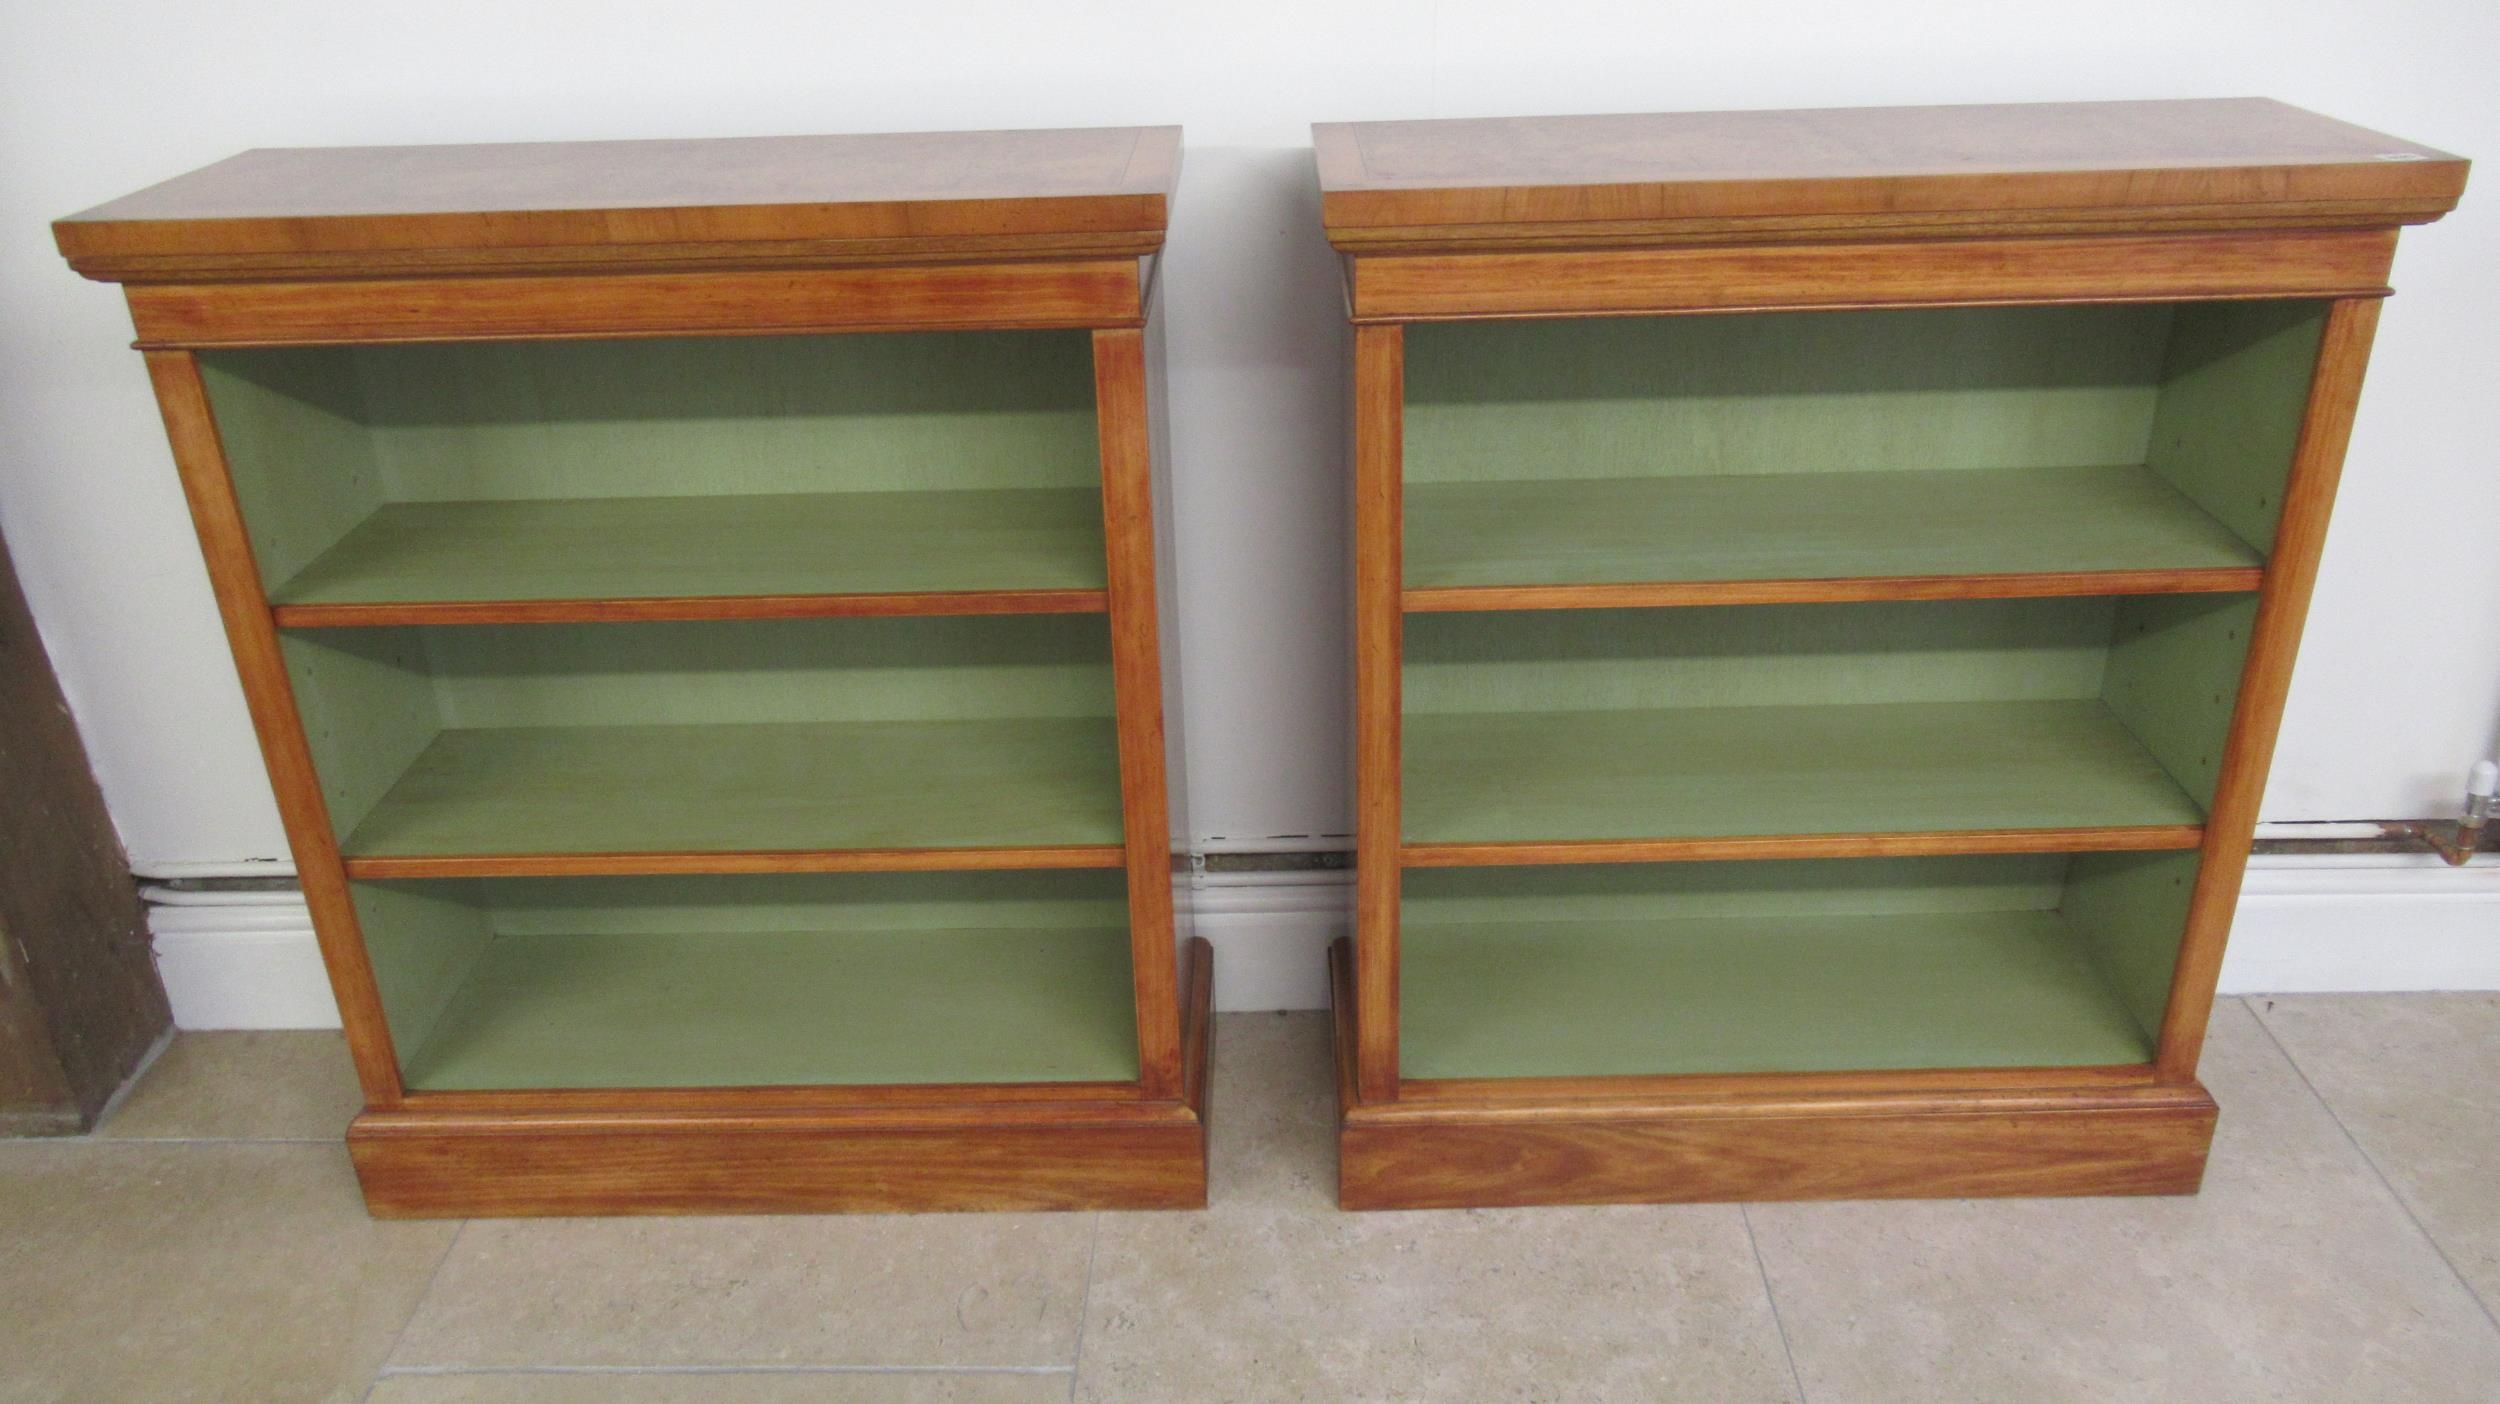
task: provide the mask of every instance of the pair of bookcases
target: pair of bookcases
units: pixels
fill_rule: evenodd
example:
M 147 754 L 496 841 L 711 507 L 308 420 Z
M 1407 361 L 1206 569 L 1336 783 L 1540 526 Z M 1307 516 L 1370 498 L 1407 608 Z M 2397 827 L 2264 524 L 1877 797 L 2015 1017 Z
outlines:
M 1354 1207 L 1779 1195 L 2190 1190 L 2215 1112 L 2194 1076 L 2197 1048 L 2395 229 L 2453 205 L 2464 163 L 2268 103 L 2188 103 L 1322 127 L 1317 136 L 1327 233 L 1345 254 L 1353 355 L 1358 931 L 1337 953 L 1343 1202 Z M 369 1101 L 349 1140 L 376 1213 L 438 1214 L 1195 1205 L 1204 1201 L 1211 956 L 1176 928 L 1170 870 L 1182 836 L 1155 290 L 1179 140 L 1169 129 L 251 153 L 56 225 L 73 265 L 127 290 Z

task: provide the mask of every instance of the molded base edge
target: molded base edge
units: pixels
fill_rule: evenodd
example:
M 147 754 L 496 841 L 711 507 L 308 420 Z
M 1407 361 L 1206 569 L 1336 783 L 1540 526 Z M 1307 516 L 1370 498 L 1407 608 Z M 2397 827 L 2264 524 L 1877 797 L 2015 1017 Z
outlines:
M 1922 1197 L 2189 1194 L 2199 1189 L 2218 1112 L 2199 1084 L 2042 1091 L 2029 1089 L 1696 1099 L 1506 1101 L 1479 1105 L 1359 1102 L 1354 1096 L 1350 947 L 1341 941 L 1331 954 L 1338 1007 L 1334 1023 L 1341 1121 L 1339 1205 L 1350 1210 L 1616 1203 Z
M 866 1106 L 820 1111 L 707 1111 L 682 1113 L 489 1115 L 407 1111 L 364 1113 L 349 1130 L 348 1143 L 371 1214 L 383 1218 L 658 1214 L 1163 1209 L 1205 1206 L 1212 953 L 1204 941 L 1190 942 L 1184 972 L 1184 1100 L 1174 1102 L 984 1103 L 940 1107 Z

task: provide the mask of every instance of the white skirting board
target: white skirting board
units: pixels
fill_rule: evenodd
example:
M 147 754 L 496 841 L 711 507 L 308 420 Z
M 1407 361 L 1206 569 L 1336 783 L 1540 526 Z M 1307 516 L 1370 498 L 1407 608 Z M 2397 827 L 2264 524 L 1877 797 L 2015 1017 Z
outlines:
M 2252 862 L 2221 981 L 2225 993 L 2500 989 L 2500 864 L 2487 856 L 2460 870 L 2425 855 L 2260 857 Z M 151 887 L 151 922 L 159 964 L 178 1026 L 189 1029 L 335 1028 L 337 1019 L 304 905 L 295 893 L 175 893 Z M 1217 952 L 1216 1005 L 1229 1012 L 1326 1007 L 1325 950 L 1348 927 L 1351 885 L 1343 873 L 1218 874 L 1181 887 L 1197 931 Z

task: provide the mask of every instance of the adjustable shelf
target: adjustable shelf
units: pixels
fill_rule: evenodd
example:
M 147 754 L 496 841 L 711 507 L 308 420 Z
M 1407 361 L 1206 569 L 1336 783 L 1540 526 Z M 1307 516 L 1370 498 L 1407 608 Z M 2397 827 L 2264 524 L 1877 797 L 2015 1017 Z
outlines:
M 2443 214 L 2462 188 L 2463 161 L 2264 101 L 2227 101 L 1353 124 L 1315 128 L 1325 225 L 1344 259 L 1353 332 L 1357 929 L 1335 952 L 1342 1205 L 1375 1208 L 1693 1199 L 2189 1192 L 2200 1182 L 2216 1110 L 2194 1070 L 2396 228 Z
M 1110 634 L 1099 616 L 666 622 L 288 631 L 281 644 L 348 873 L 354 877 L 701 868 L 703 858 L 758 867 L 1118 866 L 1124 839 Z
M 348 1139 L 371 1210 L 383 1216 L 1191 1206 L 1203 1202 L 1210 953 L 1174 924 L 1178 736 L 1158 535 L 1168 532 L 1151 294 L 1178 152 L 1173 128 L 544 146 L 253 152 L 55 225 L 79 271 L 125 284 L 367 1098 Z

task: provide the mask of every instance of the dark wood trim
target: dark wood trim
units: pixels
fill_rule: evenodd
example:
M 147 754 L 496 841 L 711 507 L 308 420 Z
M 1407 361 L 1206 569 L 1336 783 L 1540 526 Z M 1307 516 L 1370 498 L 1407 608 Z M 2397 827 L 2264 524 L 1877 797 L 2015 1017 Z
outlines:
M 1406 843 L 1398 850 L 1400 864 L 1410 868 L 1775 859 L 2159 851 L 2197 848 L 2204 842 L 2205 827 L 2183 825 L 1953 831 L 1882 834 L 1802 834 L 1662 839 L 1588 840 L 1505 843 Z
M 2203 852 L 2160 1036 L 2158 1064 L 2165 1078 L 2183 1083 L 2193 1079 L 2208 1024 L 2226 943 L 2240 890 L 2379 314 L 2377 300 L 2352 298 L 2329 308 L 2304 413 L 2206 829 Z
M 404 1096 L 399 1064 L 349 891 L 327 806 L 306 740 L 257 563 L 234 490 L 215 418 L 194 354 L 188 351 L 148 351 L 146 361 L 253 722 L 368 1108 L 381 1112 L 398 1108 Z
M 2255 298 L 2384 296 L 2396 238 L 2393 228 L 2342 231 L 2100 236 L 2011 240 L 1680 247 L 1593 251 L 1356 255 L 1351 260 L 1353 316 L 1356 322 L 2033 303 Z
M 706 852 L 702 851 L 354 856 L 343 859 L 346 876 L 360 880 L 469 877 L 963 871 L 1121 868 L 1124 850 L 1110 844 L 985 848 L 859 849 Z
M 128 285 L 126 292 L 141 346 L 151 348 L 485 340 L 789 334 L 873 331 L 1083 328 L 1138 325 L 1144 316 L 1139 260 L 1101 260 L 601 276 L 514 276 L 356 281 Z
M 873 617 L 1105 613 L 1107 591 L 1074 589 L 901 593 L 287 604 L 276 604 L 271 611 L 279 628 L 303 628 L 617 622 L 767 620 Z
M 1355 695 L 1356 908 L 1357 1079 L 1366 1099 L 1394 1099 L 1398 1085 L 1400 834 L 1401 829 L 1402 515 L 1403 327 L 1358 326 L 1354 333 L 1353 398 L 1353 628 Z
M 1096 330 L 1093 345 L 1110 604 L 1109 617 L 1141 1079 L 1149 1096 L 1179 1097 L 1183 1077 L 1174 957 L 1169 794 L 1163 709 L 1164 685 L 1158 602 L 1151 429 L 1144 334 L 1140 329 Z
M 2011 574 L 1541 585 L 1410 587 L 1402 592 L 1403 609 L 1408 613 L 1706 606 L 2247 592 L 2259 588 L 2264 569 L 2252 566 L 2195 569 Z

